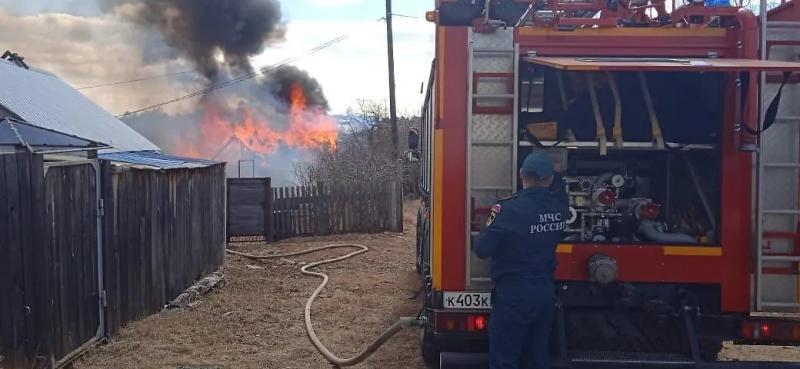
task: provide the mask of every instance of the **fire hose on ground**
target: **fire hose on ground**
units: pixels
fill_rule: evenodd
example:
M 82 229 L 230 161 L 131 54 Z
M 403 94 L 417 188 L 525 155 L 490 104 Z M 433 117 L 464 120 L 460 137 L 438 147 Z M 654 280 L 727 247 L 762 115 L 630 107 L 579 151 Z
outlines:
M 336 366 L 352 366 L 360 363 L 370 356 L 393 336 L 405 328 L 420 327 L 424 325 L 424 321 L 417 317 L 403 317 L 388 328 L 362 350 L 350 358 L 341 358 L 335 355 L 323 345 L 313 329 L 311 317 L 311 310 L 313 303 L 328 283 L 329 279 L 327 274 L 319 272 L 310 271 L 313 267 L 339 262 L 369 251 L 368 247 L 358 244 L 333 244 L 290 253 L 259 256 L 230 250 L 226 250 L 228 253 L 259 261 L 263 260 L 276 259 L 304 255 L 327 250 L 345 248 L 357 250 L 342 256 L 310 263 L 303 266 L 300 270 L 303 275 L 321 278 L 323 280 L 306 302 L 304 310 L 305 327 L 308 338 L 318 351 L 332 364 Z

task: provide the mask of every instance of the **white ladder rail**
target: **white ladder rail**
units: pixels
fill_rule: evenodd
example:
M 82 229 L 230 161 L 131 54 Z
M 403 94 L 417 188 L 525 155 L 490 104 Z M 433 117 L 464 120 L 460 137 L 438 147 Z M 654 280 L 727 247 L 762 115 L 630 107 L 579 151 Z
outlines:
M 518 76 L 519 60 L 519 47 L 514 43 L 512 35 L 503 39 L 503 34 L 477 34 L 470 29 L 468 39 L 467 84 L 469 91 L 467 98 L 467 113 L 466 132 L 467 148 L 466 153 L 467 163 L 465 204 L 467 211 L 465 230 L 469 246 L 473 237 L 478 233 L 471 230 L 472 218 L 473 195 L 478 194 L 498 193 L 504 196 L 512 194 L 516 188 L 517 136 L 516 122 L 517 118 L 519 86 Z M 498 165 L 497 171 L 509 164 L 511 173 L 509 183 L 490 182 L 473 183 L 474 168 L 477 164 L 472 161 L 475 150 L 507 150 L 509 157 L 502 154 L 504 163 Z M 468 290 L 473 283 L 485 284 L 489 281 L 488 276 L 479 275 L 473 276 L 472 263 L 472 253 L 467 249 L 468 257 L 466 261 L 466 285 Z M 502 104 L 512 107 L 508 113 L 486 113 L 481 110 L 475 111 L 476 107 L 483 104 L 487 107 Z M 491 127 L 509 132 L 508 136 L 488 134 L 480 135 L 489 132 L 475 124 L 486 124 L 490 119 Z M 508 81 L 510 91 L 506 92 L 497 87 Z M 499 177 L 499 172 L 487 176 Z M 482 118 L 476 122 L 476 117 Z
M 797 224 L 800 219 L 800 203 L 796 194 L 783 202 L 784 206 L 776 206 L 776 196 L 782 196 L 765 182 L 776 183 L 787 183 L 794 186 L 791 191 L 800 192 L 800 186 L 797 180 L 800 176 L 800 115 L 783 115 L 776 118 L 775 124 L 792 124 L 792 135 L 785 138 L 792 149 L 788 152 L 790 158 L 768 159 L 772 153 L 770 149 L 787 146 L 767 142 L 768 132 L 760 137 L 759 148 L 756 154 L 756 187 L 757 191 L 756 206 L 755 243 L 754 314 L 779 312 L 800 318 L 800 276 L 792 274 L 782 275 L 784 279 L 772 277 L 768 280 L 764 271 L 765 265 L 790 265 L 790 272 L 800 265 L 800 256 L 789 253 L 777 253 L 767 246 L 774 240 L 783 240 L 789 243 L 789 250 L 794 251 L 799 245 L 794 244 L 794 240 L 783 237 L 770 237 L 768 227 L 774 227 L 779 224 L 779 219 L 785 220 L 789 216 L 789 221 L 782 224 L 789 224 L 790 230 L 782 229 L 780 231 L 792 234 L 798 234 Z M 767 21 L 767 0 L 761 0 L 760 7 L 761 27 L 760 31 L 761 59 L 767 59 L 768 52 L 767 47 L 771 31 L 776 28 L 780 32 L 796 30 L 800 33 L 800 22 L 785 22 Z M 765 73 L 760 73 L 761 101 L 759 108 L 759 124 L 764 121 L 765 107 L 769 100 L 765 86 L 768 86 Z M 777 181 L 782 176 L 795 179 L 784 182 Z M 769 290 L 773 294 L 771 299 L 765 296 Z M 794 291 L 788 291 L 794 283 Z M 787 301 L 791 295 L 795 301 Z M 781 300 L 775 302 L 775 295 Z M 800 37 L 796 32 L 793 37 Z

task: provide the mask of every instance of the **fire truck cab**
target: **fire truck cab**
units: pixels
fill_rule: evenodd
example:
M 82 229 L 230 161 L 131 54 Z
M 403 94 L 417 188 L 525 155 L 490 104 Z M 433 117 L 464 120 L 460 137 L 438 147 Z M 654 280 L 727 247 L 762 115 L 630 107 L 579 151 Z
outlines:
M 570 217 L 558 249 L 556 318 L 551 343 L 554 367 L 687 367 L 786 368 L 800 364 L 716 361 L 724 340 L 755 344 L 797 344 L 800 340 L 800 257 L 798 223 L 800 212 L 800 85 L 800 10 L 790 1 L 769 13 L 790 19 L 761 24 L 752 11 L 707 0 L 670 8 L 661 0 L 505 1 L 439 0 L 427 19 L 436 24 L 436 58 L 432 66 L 419 133 L 422 202 L 417 223 L 417 268 L 425 284 L 424 313 L 429 323 L 420 340 L 425 361 L 443 367 L 485 367 L 492 286 L 487 262 L 476 257 L 471 247 L 493 204 L 522 188 L 517 175 L 521 160 L 533 150 L 545 150 L 555 158 L 570 198 Z

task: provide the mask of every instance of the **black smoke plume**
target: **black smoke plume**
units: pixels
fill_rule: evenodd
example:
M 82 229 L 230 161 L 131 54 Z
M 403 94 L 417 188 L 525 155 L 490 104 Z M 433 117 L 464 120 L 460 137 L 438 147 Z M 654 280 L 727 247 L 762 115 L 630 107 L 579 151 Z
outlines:
M 128 19 L 146 27 L 156 27 L 168 44 L 180 54 L 190 59 L 197 69 L 211 83 L 224 81 L 234 76 L 254 71 L 250 58 L 263 52 L 270 43 L 282 41 L 285 31 L 285 25 L 282 21 L 281 5 L 277 0 L 100 0 L 105 11 L 117 11 Z M 317 80 L 296 67 L 288 65 L 269 70 L 253 92 L 256 96 L 266 92 L 287 104 L 291 99 L 291 87 L 298 83 L 303 89 L 308 105 L 328 110 L 328 103 Z M 146 48 L 152 45 L 142 45 Z
M 318 81 L 306 72 L 294 66 L 288 65 L 283 65 L 268 72 L 262 86 L 267 89 L 270 93 L 285 102 L 291 101 L 291 96 L 292 86 L 296 84 L 301 87 L 305 95 L 308 107 L 318 107 L 327 110 L 329 109 L 328 102 Z
M 132 20 L 143 25 L 157 27 L 170 45 L 180 51 L 192 60 L 200 73 L 210 80 L 215 80 L 221 67 L 226 64 L 235 71 L 253 71 L 249 58 L 262 52 L 268 43 L 282 40 L 285 33 L 280 4 L 277 0 L 102 0 L 106 10 L 113 10 L 124 4 L 134 5 L 134 11 L 126 13 Z M 224 60 L 217 58 L 220 53 Z

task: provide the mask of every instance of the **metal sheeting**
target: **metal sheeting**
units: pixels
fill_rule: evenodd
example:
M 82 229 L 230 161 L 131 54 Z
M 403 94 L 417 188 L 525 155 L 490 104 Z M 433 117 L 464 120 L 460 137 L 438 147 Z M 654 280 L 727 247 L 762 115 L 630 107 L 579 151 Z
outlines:
M 31 147 L 47 147 L 70 148 L 88 148 L 93 146 L 105 146 L 105 145 L 47 129 L 21 122 L 8 119 L 0 119 L 0 145 L 5 145 L 12 146 L 21 145 Z
M 121 163 L 167 170 L 173 169 L 190 168 L 199 168 L 212 166 L 220 163 L 214 161 L 199 159 L 186 158 L 168 155 L 155 151 L 136 151 L 134 152 L 123 152 L 103 153 L 99 155 L 99 159 Z
M 22 68 L 5 60 L 0 60 L 0 105 L 30 124 L 97 142 L 103 142 L 116 149 L 126 151 L 149 150 L 158 150 L 157 146 L 57 77 L 41 70 Z

